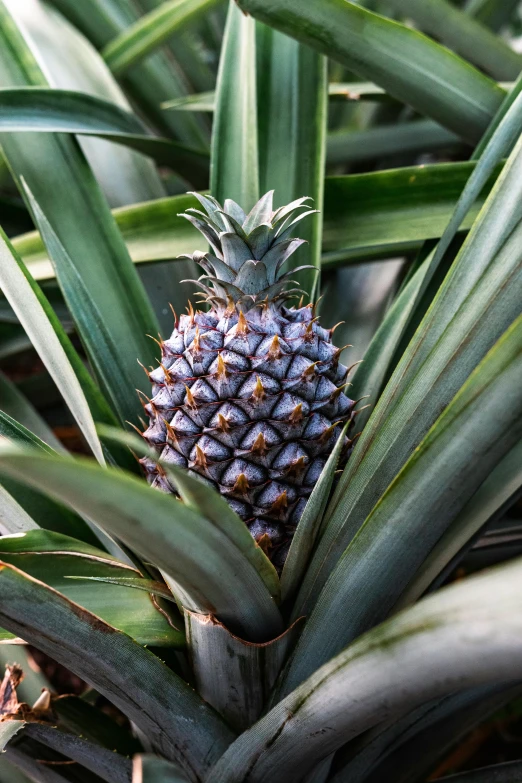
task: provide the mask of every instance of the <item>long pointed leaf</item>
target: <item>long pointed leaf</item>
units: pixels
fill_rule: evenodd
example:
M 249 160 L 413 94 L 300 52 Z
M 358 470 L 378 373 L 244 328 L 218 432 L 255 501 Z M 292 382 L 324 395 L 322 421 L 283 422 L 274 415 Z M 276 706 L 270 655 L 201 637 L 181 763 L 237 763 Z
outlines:
M 0 455 L 0 470 L 32 486 L 42 489 L 91 519 L 175 579 L 191 602 L 187 607 L 202 614 L 214 614 L 233 630 L 237 630 L 253 641 L 266 641 L 282 632 L 282 622 L 276 606 L 259 574 L 245 557 L 217 527 L 177 500 L 152 489 L 142 481 L 122 472 L 101 469 L 87 460 L 75 460 L 25 451 L 11 451 L 7 449 Z
M 0 569 L 0 624 L 65 665 L 120 708 L 141 730 L 159 753 L 182 764 L 192 781 L 198 781 L 232 740 L 231 732 L 184 681 L 171 671 L 155 656 L 122 633 L 113 629 L 101 620 L 46 586 L 11 566 L 1 564 Z
M 361 77 L 375 82 L 390 94 L 470 141 L 478 141 L 505 95 L 503 90 L 473 67 L 440 45 L 411 29 L 391 21 L 346 0 L 280 0 L 268 4 L 263 0 L 239 0 L 240 7 L 260 20 L 287 34 L 291 35 L 341 63 Z
M 278 783 L 306 774 L 311 765 L 381 721 L 397 716 L 429 700 L 466 687 L 516 679 L 522 676 L 519 641 L 522 630 L 520 603 L 522 592 L 522 565 L 519 561 L 447 588 L 373 630 L 323 666 L 274 708 L 250 730 L 233 743 L 208 776 L 208 783 L 260 783 L 267 780 Z

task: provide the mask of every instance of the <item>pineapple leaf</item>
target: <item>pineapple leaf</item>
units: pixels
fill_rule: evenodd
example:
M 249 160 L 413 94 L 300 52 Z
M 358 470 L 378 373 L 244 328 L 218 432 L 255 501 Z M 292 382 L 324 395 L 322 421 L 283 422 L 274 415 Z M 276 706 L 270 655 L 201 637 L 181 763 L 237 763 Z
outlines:
M 271 225 L 273 212 L 273 201 L 274 191 L 270 190 L 263 195 L 253 207 L 243 223 L 243 230 L 249 235 L 257 228 L 263 224 Z
M 0 371 L 0 398 L 2 402 L 2 412 L 8 415 L 11 419 L 16 420 L 57 452 L 63 451 L 64 447 L 55 435 L 51 428 L 39 413 L 10 380 Z
M 107 783 L 130 783 L 132 762 L 128 759 L 114 751 L 102 747 L 83 738 L 42 722 L 28 722 L 24 729 L 24 737 L 29 737 L 75 762 L 82 767 L 89 770 L 99 778 Z
M 112 628 L 100 619 L 45 585 L 10 565 L 2 564 L 0 568 L 0 624 L 66 666 L 116 705 L 143 733 L 155 751 L 182 764 L 194 779 L 202 778 L 232 740 L 232 733 L 212 710 L 208 708 L 192 689 L 149 651 L 138 645 L 125 634 Z
M 26 725 L 24 721 L 11 720 L 0 722 L 0 752 L 2 752 L 13 737 Z
M 169 166 L 179 174 L 198 187 L 204 187 L 207 182 L 209 163 L 208 154 L 166 138 L 152 136 L 133 114 L 108 101 L 78 91 L 29 86 L 16 89 L 0 88 L 0 128 L 2 132 L 23 133 L 29 132 L 74 134 L 98 137 L 129 148 L 154 159 L 160 164 Z
M 297 39 L 336 60 L 361 77 L 373 81 L 394 97 L 472 142 L 478 141 L 505 96 L 504 90 L 465 61 L 442 46 L 412 29 L 394 22 L 346 0 L 308 0 L 307 4 L 298 0 L 278 0 L 267 6 L 265 0 L 237 0 L 240 8 L 273 27 Z
M 89 461 L 44 455 L 31 451 L 5 447 L 0 455 L 0 471 L 42 490 L 81 513 L 85 513 L 97 524 L 172 577 L 191 601 L 187 607 L 202 614 L 214 614 L 228 626 L 253 641 L 265 641 L 279 634 L 282 629 L 282 621 L 276 606 L 257 570 L 239 549 L 231 545 L 228 536 L 194 510 L 174 499 L 153 490 L 143 482 L 122 471 L 99 469 Z
M 8 493 L 4 486 L 0 485 L 0 537 L 10 534 L 15 534 L 38 528 L 37 524 L 17 501 L 13 496 Z
M 208 783 L 240 783 L 246 774 L 252 783 L 269 780 L 273 783 L 283 783 L 291 776 L 305 775 L 318 758 L 324 758 L 347 742 L 382 722 L 383 716 L 401 715 L 433 699 L 477 685 L 498 683 L 499 677 L 506 681 L 519 679 L 522 674 L 519 646 L 522 623 L 520 600 L 522 592 L 522 561 L 517 561 L 454 584 L 373 629 L 324 665 L 233 743 L 208 776 Z
M 286 694 L 325 661 L 373 625 L 387 617 L 436 543 L 454 522 L 458 514 L 491 472 L 522 437 L 522 397 L 518 392 L 522 377 L 522 316 L 520 316 L 491 349 L 432 427 L 374 508 L 337 563 L 300 638 L 282 689 Z M 299 603 L 294 611 L 303 611 Z
M 23 263 L 14 250 L 6 235 L 0 230 L 0 286 L 17 315 L 21 323 L 54 380 L 92 451 L 100 463 L 104 464 L 105 460 L 102 447 L 95 429 L 93 414 L 103 411 L 103 402 L 59 322 L 38 286 L 31 278 Z M 90 404 L 95 401 L 96 407 L 91 409 Z M 89 394 L 89 401 L 85 393 Z
M 148 14 L 144 15 L 133 25 L 125 30 L 105 47 L 102 53 L 107 64 L 113 73 L 120 74 L 124 72 L 151 53 L 173 34 L 189 23 L 192 23 L 210 10 L 219 0 L 168 0 Z
M 280 598 L 280 588 L 278 576 L 273 566 L 261 548 L 256 545 L 244 523 L 223 498 L 215 491 L 189 473 L 167 462 L 159 460 L 157 453 L 148 447 L 144 440 L 132 434 L 117 429 L 102 426 L 99 430 L 100 437 L 104 440 L 115 441 L 128 447 L 141 456 L 149 457 L 159 463 L 179 493 L 183 501 L 217 526 L 250 561 L 259 573 L 274 600 L 278 603 Z
M 177 626 L 166 618 L 150 599 L 146 590 L 149 580 L 141 578 L 138 571 L 104 552 L 67 536 L 40 530 L 33 530 L 21 535 L 0 537 L 0 560 L 11 564 L 47 585 L 102 619 L 113 627 L 126 633 L 142 645 L 158 647 L 184 647 L 183 621 L 178 617 Z M 110 579 L 133 578 L 136 583 L 143 583 L 141 592 L 128 585 L 125 590 Z
M 509 81 L 517 78 L 522 68 L 522 56 L 510 48 L 509 44 L 482 24 L 446 0 L 426 0 L 422 3 L 418 3 L 413 0 L 389 0 L 389 7 L 414 21 L 422 30 L 485 71 L 499 81 Z
M 323 586 L 333 566 L 399 470 L 472 371 L 519 313 L 519 282 L 522 271 L 522 255 L 520 251 L 522 204 L 520 197 L 522 190 L 522 140 L 519 140 L 461 250 L 439 289 L 431 306 L 408 346 L 369 420 L 340 481 L 329 509 L 327 527 L 309 571 L 303 594 L 308 593 L 320 570 L 319 581 Z M 312 591 L 317 598 L 319 586 L 317 582 Z M 329 551 L 326 561 L 322 559 L 325 550 Z
M 257 131 L 255 22 L 240 11 L 234 0 L 229 0 L 228 15 L 221 54 L 216 93 L 216 110 L 214 116 L 212 142 L 211 192 L 221 205 L 228 197 L 250 210 L 259 198 L 258 136 Z

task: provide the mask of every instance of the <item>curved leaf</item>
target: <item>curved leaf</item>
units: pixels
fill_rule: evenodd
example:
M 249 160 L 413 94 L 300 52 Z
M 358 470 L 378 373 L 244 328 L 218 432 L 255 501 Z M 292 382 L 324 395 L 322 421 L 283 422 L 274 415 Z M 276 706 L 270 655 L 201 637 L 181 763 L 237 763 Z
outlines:
M 168 0 L 154 10 L 142 17 L 133 25 L 125 30 L 105 47 L 102 53 L 107 64 L 114 73 L 120 74 L 144 58 L 182 27 L 188 23 L 194 21 L 203 14 L 207 13 L 218 0 Z
M 217 527 L 177 500 L 152 489 L 143 482 L 121 471 L 101 469 L 87 460 L 75 460 L 5 447 L 0 454 L 0 471 L 47 492 L 91 519 L 172 577 L 191 601 L 187 607 L 202 614 L 216 614 L 229 628 L 237 630 L 252 641 L 265 641 L 278 635 L 282 630 L 282 621 L 276 606 L 259 574 L 245 557 Z
M 2 564 L 0 568 L 0 625 L 26 640 L 74 672 L 122 710 L 144 734 L 157 752 L 169 759 L 179 761 L 192 781 L 200 780 L 232 740 L 232 733 L 211 709 L 207 707 L 194 691 L 155 656 L 128 637 L 48 587 L 11 566 Z
M 188 780 L 181 769 L 178 766 L 156 756 L 145 755 L 135 757 L 133 767 L 132 783 L 186 783 Z
M 506 93 L 500 87 L 466 62 L 432 40 L 409 28 L 396 23 L 345 0 L 277 0 L 268 4 L 263 0 L 238 0 L 240 7 L 260 20 L 287 34 L 292 36 L 343 64 L 351 71 L 383 87 L 389 94 L 413 107 L 420 113 L 432 118 L 470 142 L 478 141 Z
M 0 370 L 0 389 L 1 411 L 7 414 L 13 419 L 18 421 L 29 430 L 58 452 L 64 450 L 63 446 L 47 423 L 38 412 L 11 381 Z
M 234 0 L 229 0 L 228 14 L 221 54 L 216 93 L 216 109 L 213 124 L 212 144 L 211 193 L 222 205 L 227 198 L 236 201 L 247 213 L 259 199 L 259 174 L 256 87 L 256 53 L 255 22 L 240 11 Z
M 519 679 L 522 675 L 519 642 L 522 626 L 520 603 L 522 592 L 522 565 L 519 561 L 456 584 L 443 590 L 371 631 L 323 666 L 232 744 L 208 776 L 208 783 L 260 783 L 269 779 L 273 783 L 283 783 L 291 776 L 298 778 L 308 772 L 311 765 L 381 721 L 395 717 L 431 699 L 474 685 Z
M 0 560 L 15 566 L 25 573 L 42 582 L 97 616 L 113 627 L 126 633 L 143 646 L 184 646 L 182 620 L 177 629 L 158 608 L 146 592 L 110 583 L 110 579 L 133 577 L 136 582 L 143 582 L 145 591 L 148 581 L 142 578 L 138 571 L 104 552 L 67 536 L 40 530 L 34 530 L 21 535 L 0 537 Z
M 85 93 L 69 90 L 40 87 L 28 87 L 15 89 L 0 89 L 0 132 L 22 132 L 65 133 L 99 137 L 128 147 L 153 158 L 160 164 L 169 166 L 196 186 L 206 185 L 208 178 L 209 158 L 205 153 L 170 140 L 148 135 L 146 129 L 136 117 L 115 104 Z
M 485 479 L 522 436 L 522 396 L 518 393 L 522 379 L 522 316 L 520 316 L 484 358 L 433 426 L 372 511 L 341 557 L 328 579 L 294 652 L 281 690 L 287 693 L 344 646 L 387 616 L 429 553 Z

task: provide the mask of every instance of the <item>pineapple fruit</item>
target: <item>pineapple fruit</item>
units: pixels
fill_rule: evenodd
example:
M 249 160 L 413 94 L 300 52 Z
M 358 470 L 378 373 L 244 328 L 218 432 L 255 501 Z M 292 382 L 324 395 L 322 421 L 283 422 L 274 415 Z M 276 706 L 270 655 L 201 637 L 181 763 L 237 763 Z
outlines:
M 332 342 L 332 331 L 320 326 L 312 305 L 286 307 L 288 299 L 302 292 L 290 287 L 292 272 L 286 274 L 281 267 L 304 242 L 291 236 L 297 222 L 311 214 L 306 197 L 274 211 L 272 191 L 261 198 L 248 215 L 232 200 L 225 201 L 224 208 L 214 199 L 195 194 L 205 211 L 190 208 L 184 216 L 206 237 L 212 251 L 191 256 L 206 273 L 197 282 L 210 309 L 181 315 L 170 338 L 161 344 L 162 358 L 160 366 L 149 374 L 152 385 L 152 397 L 145 406 L 150 422 L 143 436 L 165 462 L 186 468 L 217 488 L 244 521 L 255 539 L 280 570 L 306 502 L 344 425 L 353 415 L 354 404 L 344 393 L 348 369 L 339 362 L 340 351 Z M 165 475 L 153 460 L 143 459 L 149 483 L 165 492 L 174 493 Z

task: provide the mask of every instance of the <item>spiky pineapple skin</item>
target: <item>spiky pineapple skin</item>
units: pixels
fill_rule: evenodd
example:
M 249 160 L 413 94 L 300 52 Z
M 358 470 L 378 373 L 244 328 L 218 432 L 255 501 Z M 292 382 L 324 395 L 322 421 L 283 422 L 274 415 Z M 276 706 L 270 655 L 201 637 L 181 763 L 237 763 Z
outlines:
M 150 421 L 144 437 L 164 461 L 190 470 L 217 489 L 246 523 L 254 537 L 280 570 L 308 498 L 345 423 L 352 418 L 354 404 L 343 392 L 348 370 L 339 361 L 340 352 L 332 343 L 332 331 L 319 326 L 311 306 L 297 308 L 275 307 L 263 303 L 244 313 L 233 305 L 224 312 L 196 312 L 181 316 L 170 338 L 161 344 L 162 358 L 160 366 L 149 375 L 152 385 L 152 399 L 144 406 Z M 149 482 L 166 493 L 175 493 L 165 475 L 153 460 L 142 460 Z

